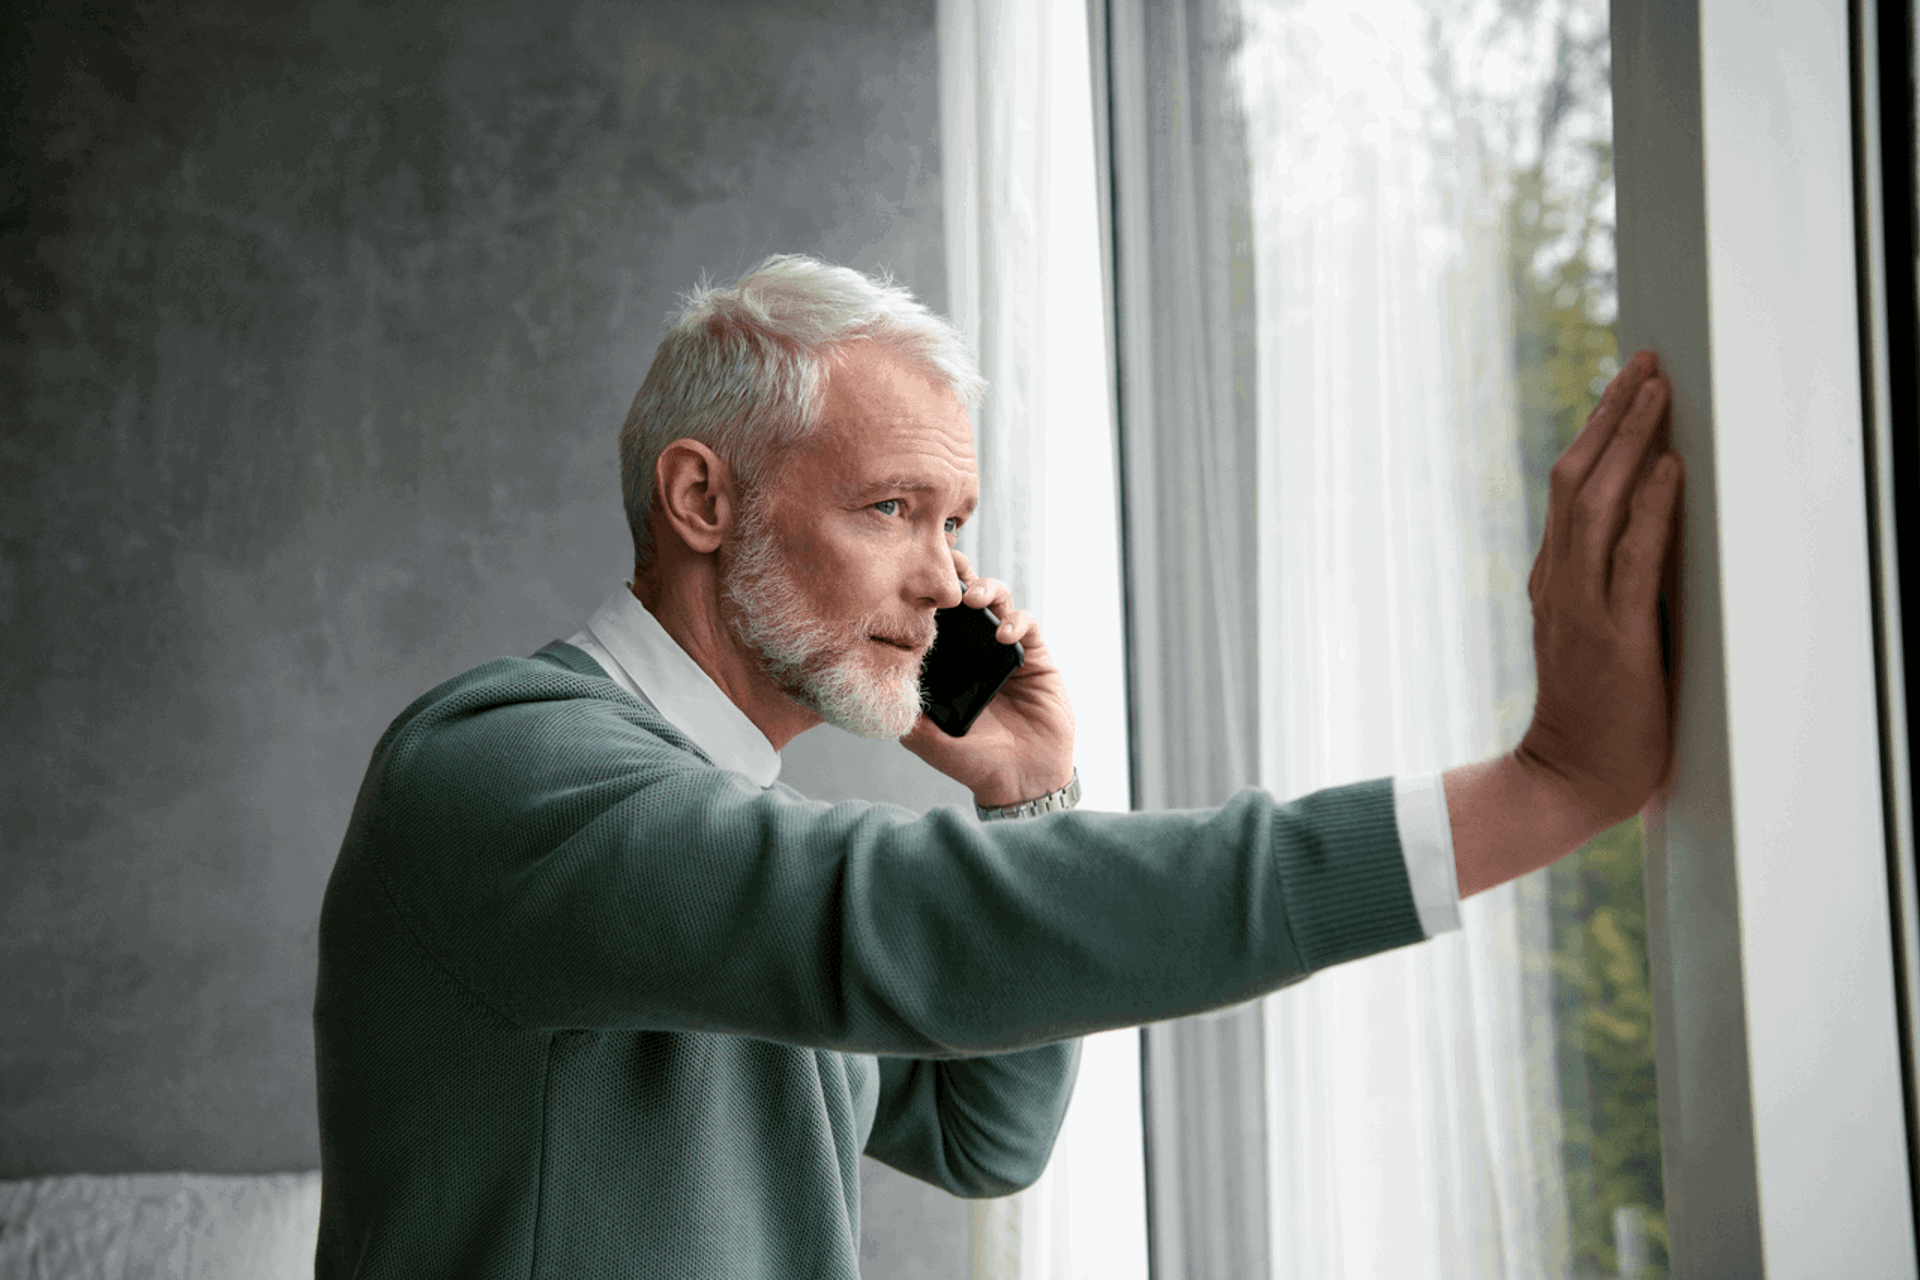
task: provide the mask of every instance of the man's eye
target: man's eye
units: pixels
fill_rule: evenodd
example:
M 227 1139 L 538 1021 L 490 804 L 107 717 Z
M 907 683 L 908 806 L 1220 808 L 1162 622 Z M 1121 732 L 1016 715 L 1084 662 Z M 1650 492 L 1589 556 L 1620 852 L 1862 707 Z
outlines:
M 892 515 L 896 513 L 900 503 L 895 499 L 889 499 L 873 504 L 873 509 L 884 515 Z
M 947 534 L 952 535 L 957 533 L 962 522 L 956 518 L 948 518 L 945 522 L 945 530 Z

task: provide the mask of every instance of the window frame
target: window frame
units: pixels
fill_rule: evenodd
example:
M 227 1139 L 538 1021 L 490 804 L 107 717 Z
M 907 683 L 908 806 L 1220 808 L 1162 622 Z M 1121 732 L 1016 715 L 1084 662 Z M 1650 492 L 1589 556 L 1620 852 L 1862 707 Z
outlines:
M 1888 558 L 1865 371 L 1856 251 L 1855 15 L 1843 4 L 1779 0 L 1766 12 L 1724 0 L 1612 0 L 1621 350 L 1657 349 L 1674 387 L 1673 438 L 1689 465 L 1679 603 L 1678 769 L 1671 800 L 1647 824 L 1647 884 L 1663 1155 L 1673 1275 L 1821 1275 L 1840 1258 L 1854 1274 L 1914 1274 L 1915 1246 L 1896 977 L 1897 942 L 1889 866 L 1912 865 L 1904 798 L 1905 708 L 1889 704 L 1889 653 L 1898 653 L 1898 612 L 1885 608 Z

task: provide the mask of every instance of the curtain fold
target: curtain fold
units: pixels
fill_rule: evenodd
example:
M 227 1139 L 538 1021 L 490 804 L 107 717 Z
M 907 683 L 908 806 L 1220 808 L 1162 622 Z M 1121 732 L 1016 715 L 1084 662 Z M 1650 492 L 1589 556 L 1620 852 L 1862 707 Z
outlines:
M 1262 783 L 1287 795 L 1366 775 L 1433 770 L 1498 752 L 1517 738 L 1532 688 L 1512 656 L 1527 651 L 1524 584 L 1527 561 L 1499 209 L 1470 121 L 1453 117 L 1425 73 L 1434 8 L 1406 2 L 1378 7 L 1365 29 L 1334 5 L 1249 6 L 1257 22 L 1236 53 L 1254 141 L 1256 202 L 1268 215 L 1255 238 L 1264 436 L 1260 507 L 1272 524 L 1259 583 L 1273 629 L 1260 700 L 1289 712 L 1268 718 Z M 1465 903 L 1465 929 L 1415 949 L 1332 971 L 1271 1001 L 1268 1012 L 1275 1276 L 1513 1277 L 1564 1274 L 1567 1254 L 1565 1203 L 1559 1176 L 1543 885 L 1535 879 Z
M 1065 677 L 1076 718 L 1076 755 L 1085 807 L 1124 811 L 1129 803 L 1125 674 L 1112 432 L 1089 34 L 1084 0 L 940 0 L 938 17 L 949 305 L 955 323 L 974 343 L 989 388 L 973 415 L 983 503 L 960 540 L 981 574 L 1007 580 L 1019 605 L 1035 614 Z M 1147 1275 L 1138 1034 L 1127 1030 L 1087 1038 L 1073 1100 L 1045 1176 L 1027 1193 L 975 1205 L 972 1268 L 977 1280 L 1144 1280 Z
M 1253 303 L 1252 200 L 1243 111 L 1221 52 L 1232 43 L 1233 12 L 1223 3 L 1167 4 L 1111 0 L 1108 21 L 1116 304 L 1134 730 L 1135 799 L 1143 810 L 1217 805 L 1259 780 L 1258 631 L 1258 411 L 1252 331 L 1245 321 Z M 1263 1277 L 1269 1268 L 1264 1018 L 1259 1005 L 1147 1028 L 1143 1033 L 1154 1277 Z
M 1532 694 L 1525 586 L 1528 565 L 1500 204 L 1471 119 L 1455 108 L 1437 77 L 1452 11 L 1439 2 L 1384 0 L 1363 10 L 1327 0 L 1109 0 L 1120 407 L 1140 806 L 1212 805 L 1247 783 L 1287 796 L 1366 777 L 1435 770 L 1495 753 L 1517 740 Z M 1149 1028 L 1145 1053 L 1155 1280 L 1505 1277 L 1565 1275 L 1568 1253 L 1553 1062 L 1544 893 L 1537 880 L 1479 896 L 1464 905 L 1465 931 L 1334 970 L 1226 1017 Z

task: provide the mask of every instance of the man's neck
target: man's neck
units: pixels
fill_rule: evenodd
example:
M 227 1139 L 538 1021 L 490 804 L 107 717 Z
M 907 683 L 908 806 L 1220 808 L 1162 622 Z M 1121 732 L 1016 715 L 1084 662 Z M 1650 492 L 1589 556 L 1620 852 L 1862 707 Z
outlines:
M 628 588 L 650 614 L 779 751 L 802 732 L 823 722 L 821 717 L 788 697 L 763 671 L 758 656 L 741 643 L 725 621 L 719 576 L 709 557 L 701 557 L 703 563 L 681 572 L 637 574 Z

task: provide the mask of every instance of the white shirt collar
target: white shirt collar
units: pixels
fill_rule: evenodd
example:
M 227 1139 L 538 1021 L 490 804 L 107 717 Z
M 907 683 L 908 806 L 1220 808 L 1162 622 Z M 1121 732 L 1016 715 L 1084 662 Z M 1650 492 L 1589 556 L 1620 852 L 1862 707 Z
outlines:
M 777 779 L 782 761 L 768 739 L 623 584 L 611 592 L 580 633 L 568 639 L 606 669 L 612 678 L 688 736 L 718 766 L 744 774 L 764 789 Z

